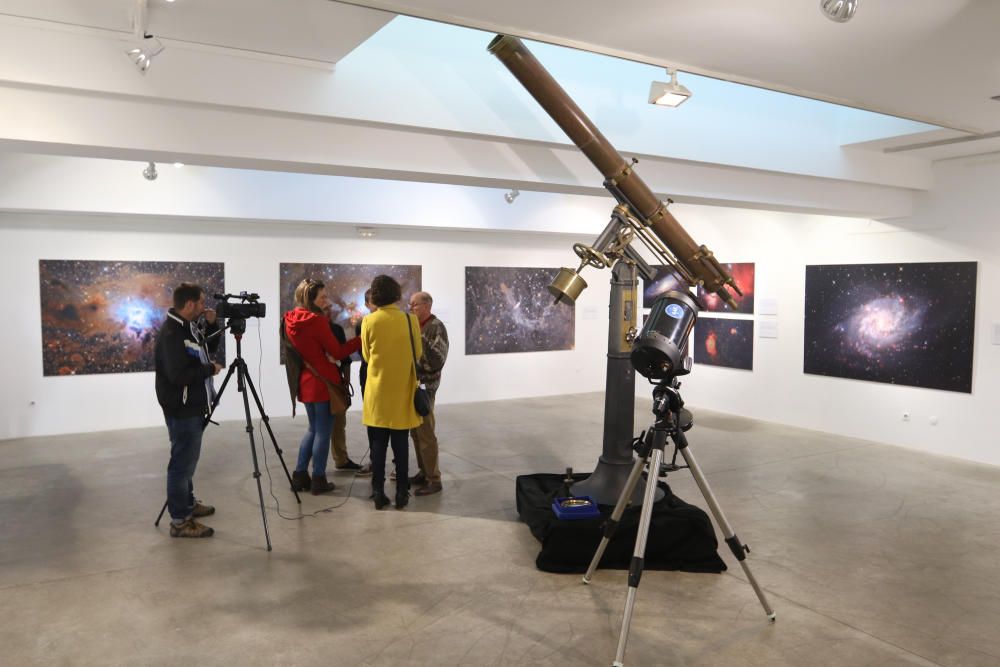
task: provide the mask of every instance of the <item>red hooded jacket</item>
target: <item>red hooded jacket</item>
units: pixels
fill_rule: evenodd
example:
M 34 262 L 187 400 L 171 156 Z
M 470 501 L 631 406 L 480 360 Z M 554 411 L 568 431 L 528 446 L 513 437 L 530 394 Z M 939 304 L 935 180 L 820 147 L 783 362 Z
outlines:
M 355 338 L 341 345 L 334 336 L 327 318 L 302 308 L 296 308 L 285 313 L 284 318 L 286 333 L 289 341 L 304 359 L 327 380 L 332 383 L 341 384 L 341 377 L 338 367 L 327 359 L 327 353 L 339 361 L 360 350 L 360 338 Z M 303 402 L 322 402 L 330 399 L 326 384 L 312 373 L 307 366 L 303 365 L 299 381 L 299 400 Z

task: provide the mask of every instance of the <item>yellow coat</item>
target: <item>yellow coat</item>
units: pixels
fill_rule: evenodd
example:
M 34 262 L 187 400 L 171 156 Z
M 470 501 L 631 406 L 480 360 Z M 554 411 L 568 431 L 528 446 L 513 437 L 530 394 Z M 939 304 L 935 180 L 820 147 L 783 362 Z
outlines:
M 363 318 L 361 332 L 361 353 L 368 363 L 367 378 L 363 402 L 363 425 L 395 429 L 409 429 L 420 425 L 424 421 L 416 412 L 413 399 L 417 384 L 413 366 L 409 334 L 404 323 L 404 314 L 398 306 L 394 304 L 382 307 Z M 414 315 L 405 314 L 413 335 L 414 348 L 417 360 L 422 356 L 422 344 L 419 323 Z

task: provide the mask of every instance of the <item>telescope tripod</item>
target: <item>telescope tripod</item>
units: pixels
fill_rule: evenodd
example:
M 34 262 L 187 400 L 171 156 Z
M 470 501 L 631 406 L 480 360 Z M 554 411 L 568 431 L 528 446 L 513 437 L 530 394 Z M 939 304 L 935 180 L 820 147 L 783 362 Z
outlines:
M 242 337 L 242 327 L 232 326 L 236 343 L 236 357 L 230 365 L 225 378 L 211 405 L 209 413 L 204 422 L 203 429 L 209 424 L 214 413 L 231 378 L 236 374 L 238 391 L 243 395 L 246 429 L 249 440 L 253 464 L 253 476 L 256 481 L 267 550 L 272 550 L 265 510 L 261 481 L 261 475 L 259 467 L 247 388 L 252 393 L 256 406 L 297 502 L 301 505 L 301 500 L 295 487 L 292 483 L 291 477 L 283 458 L 282 451 L 277 442 L 269 423 L 269 418 L 265 412 L 242 355 L 241 343 Z M 167 506 L 165 502 L 154 525 L 158 526 Z M 232 318 L 229 323 L 234 324 Z
M 688 444 L 685 433 L 693 424 L 691 413 L 684 409 L 678 381 L 674 378 L 657 385 L 653 392 L 653 411 L 656 417 L 654 424 L 636 447 L 638 456 L 611 516 L 605 525 L 604 535 L 583 579 L 583 583 L 588 584 L 618 526 L 619 522 L 640 479 L 643 468 L 647 467 L 647 480 L 634 551 L 629 570 L 627 595 L 617 649 L 613 667 L 622 667 L 636 596 L 644 565 L 644 555 L 652 518 L 654 499 L 668 438 L 674 442 L 674 462 L 678 451 L 684 458 L 687 466 L 680 466 L 673 462 L 665 465 L 667 471 L 675 471 L 685 467 L 689 469 L 730 549 L 742 567 L 769 620 L 773 622 L 776 616 L 745 560 L 750 548 L 739 540 L 723 513 Z

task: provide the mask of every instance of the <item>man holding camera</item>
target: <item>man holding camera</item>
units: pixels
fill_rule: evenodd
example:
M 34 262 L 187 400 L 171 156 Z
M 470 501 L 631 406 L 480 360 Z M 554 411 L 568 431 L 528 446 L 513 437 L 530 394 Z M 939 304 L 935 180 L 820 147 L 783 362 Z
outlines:
M 215 531 L 200 523 L 195 519 L 213 514 L 215 509 L 196 500 L 193 493 L 193 477 L 200 455 L 201 443 L 207 413 L 215 393 L 211 379 L 222 369 L 221 365 L 211 360 L 210 356 L 218 347 L 221 336 L 211 336 L 219 331 L 215 310 L 206 310 L 204 289 L 197 285 L 183 282 L 173 291 L 173 305 L 157 337 L 155 348 L 155 379 L 157 399 L 163 410 L 171 445 L 170 459 L 167 470 L 167 504 L 171 518 L 170 533 L 171 537 L 210 537 Z M 203 332 L 197 322 L 203 315 L 206 326 Z

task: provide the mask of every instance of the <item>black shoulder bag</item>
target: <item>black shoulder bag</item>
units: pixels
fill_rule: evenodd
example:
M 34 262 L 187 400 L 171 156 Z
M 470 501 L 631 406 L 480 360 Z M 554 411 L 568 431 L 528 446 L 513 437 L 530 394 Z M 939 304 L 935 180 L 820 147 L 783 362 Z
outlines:
M 417 413 L 422 417 L 429 415 L 432 409 L 432 405 L 430 397 L 425 387 L 420 384 L 416 371 L 415 345 L 412 332 L 412 328 L 410 324 L 410 315 L 403 313 L 406 319 L 406 323 L 411 345 L 411 352 L 413 363 L 413 370 L 414 376 L 417 381 L 417 386 L 414 396 L 414 406 Z

